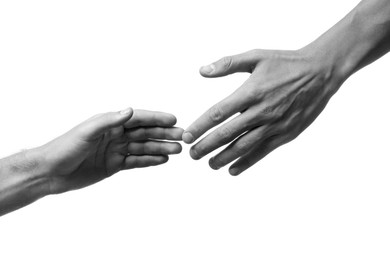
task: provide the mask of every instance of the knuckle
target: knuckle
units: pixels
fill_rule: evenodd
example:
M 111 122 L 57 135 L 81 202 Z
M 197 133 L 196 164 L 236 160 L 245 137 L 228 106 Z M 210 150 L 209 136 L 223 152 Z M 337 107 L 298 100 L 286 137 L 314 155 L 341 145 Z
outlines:
M 281 118 L 284 114 L 283 111 L 282 111 L 279 109 L 274 109 L 274 111 L 272 113 L 272 117 L 276 119 L 277 119 Z
M 273 112 L 274 114 L 273 107 L 269 106 L 265 106 L 265 107 L 261 109 L 260 114 L 261 118 L 263 118 L 267 120 L 268 119 L 274 118 L 273 117 Z
M 172 133 L 170 131 L 169 132 L 167 128 L 162 128 L 158 130 L 161 132 L 161 136 L 166 139 L 168 139 L 172 138 Z
M 269 106 L 266 106 L 262 111 L 263 114 L 265 115 L 269 115 L 273 114 L 274 110 L 273 112 L 273 107 Z
M 259 55 L 263 53 L 263 50 L 261 49 L 253 49 L 249 51 L 251 54 L 255 55 Z
M 163 142 L 157 142 L 156 145 L 151 146 L 155 149 L 156 154 L 157 153 L 165 153 L 163 152 L 167 153 L 168 151 L 166 150 L 169 150 L 169 147 L 166 147 Z
M 262 97 L 262 94 L 260 90 L 256 87 L 256 83 L 247 83 L 247 84 L 243 92 L 243 94 L 248 104 L 255 104 L 255 103 L 260 101 Z
M 254 142 L 258 143 L 257 144 L 262 142 L 262 141 L 273 133 L 273 128 L 268 126 L 266 127 L 261 127 L 255 130 L 256 131 L 255 134 Z
M 241 155 L 246 153 L 249 149 L 250 144 L 246 141 L 241 141 L 243 142 L 237 142 L 235 148 L 235 154 L 237 155 Z
M 136 155 L 132 160 L 133 168 L 140 167 L 142 166 L 142 161 L 140 161 L 140 160 Z
M 124 161 L 125 164 L 131 167 L 133 167 L 136 161 L 137 157 L 133 156 L 129 157 Z
M 240 166 L 244 168 L 244 170 L 248 168 L 253 165 L 253 164 L 252 160 L 248 157 L 243 157 L 241 158 L 240 158 L 239 162 Z
M 223 118 L 223 114 L 220 108 L 218 107 L 220 106 L 213 106 L 209 111 L 208 113 L 209 117 L 212 122 L 217 123 L 221 122 Z
M 284 113 L 283 112 L 282 110 L 277 107 L 269 105 L 266 105 L 261 111 L 262 116 L 269 119 L 277 119 L 282 117 Z
M 132 151 L 135 150 L 136 146 L 135 148 L 135 143 L 131 142 L 128 144 L 128 151 Z
M 140 128 L 141 129 L 137 129 L 138 133 L 140 139 L 144 139 L 149 137 L 151 135 L 150 131 L 151 133 L 150 129 Z
M 302 127 L 299 118 L 300 120 L 300 114 L 299 112 L 295 112 L 291 114 L 289 114 L 286 118 L 285 117 L 281 123 L 280 121 L 281 128 L 285 130 L 286 134 L 287 133 L 299 132 L 301 128 Z
M 141 120 L 141 119 L 137 117 L 133 117 L 131 120 L 131 123 L 128 123 L 128 126 L 131 127 L 140 125 L 142 121 Z
M 230 129 L 231 128 L 225 127 L 221 128 L 221 129 L 217 131 L 217 134 L 218 138 L 222 141 L 226 141 L 230 139 L 232 135 L 232 133 Z
M 252 56 L 257 54 L 258 53 L 258 49 L 252 49 L 248 51 L 247 54 L 252 55 Z
M 231 56 L 226 56 L 221 59 L 222 68 L 223 70 L 227 70 L 231 68 L 233 60 Z
M 95 119 L 101 117 L 105 115 L 105 113 L 99 113 L 91 117 L 91 119 Z
M 132 140 L 136 138 L 136 134 L 134 132 L 128 131 L 129 132 L 125 132 L 127 133 L 125 134 L 128 139 L 128 140 Z
M 246 53 L 252 57 L 256 57 L 254 58 L 259 59 L 263 57 L 264 55 L 264 50 L 260 49 L 253 49 L 249 51 Z
M 142 144 L 142 150 L 141 148 L 142 153 L 146 154 L 151 152 L 152 150 L 156 149 L 156 148 L 152 142 L 146 142 L 146 144 L 145 142 L 143 146 Z M 159 144 L 157 144 L 157 148 L 159 149 L 160 148 Z

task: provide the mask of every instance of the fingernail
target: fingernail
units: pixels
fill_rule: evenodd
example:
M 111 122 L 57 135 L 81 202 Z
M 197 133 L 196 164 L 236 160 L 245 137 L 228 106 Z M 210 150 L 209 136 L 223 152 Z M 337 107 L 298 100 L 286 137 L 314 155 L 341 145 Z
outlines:
M 127 108 L 123 110 L 122 110 L 118 113 L 122 115 L 126 115 L 130 114 L 131 110 L 132 112 L 132 108 L 128 107 L 130 108 Z
M 214 64 L 210 64 L 212 65 L 204 66 L 202 67 L 201 70 L 203 73 L 210 74 L 215 70 L 215 66 Z
M 183 134 L 182 138 L 185 143 L 189 144 L 193 142 L 194 140 L 194 139 L 193 135 L 189 132 L 186 132 L 186 130 Z
M 236 176 L 240 173 L 238 168 L 231 168 L 230 167 L 229 172 L 232 176 Z

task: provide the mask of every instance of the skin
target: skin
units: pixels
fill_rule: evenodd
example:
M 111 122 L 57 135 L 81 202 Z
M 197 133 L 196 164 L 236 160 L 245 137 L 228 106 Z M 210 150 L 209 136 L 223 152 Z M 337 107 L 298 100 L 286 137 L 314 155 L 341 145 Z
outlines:
M 210 168 L 217 170 L 234 161 L 229 169 L 230 175 L 237 175 L 249 168 L 277 148 L 294 139 L 312 123 L 325 107 L 329 100 L 333 96 L 348 77 L 363 67 L 387 53 L 390 48 L 390 0 L 364 0 L 343 19 L 315 41 L 301 49 L 289 51 L 256 49 L 242 54 L 227 56 L 211 64 L 200 69 L 200 74 L 205 77 L 214 78 L 240 72 L 246 72 L 251 74 L 247 80 L 233 93 L 209 109 L 187 128 L 183 135 L 183 141 L 189 144 L 201 137 L 203 138 L 191 147 L 190 154 L 193 159 L 200 159 L 222 146 L 227 145 L 220 153 L 213 155 L 209 161 Z M 219 126 L 207 136 L 202 135 L 215 126 Z
M 172 115 L 166 113 L 142 110 L 134 110 L 130 108 L 119 112 L 113 112 L 96 115 L 75 127 L 63 135 L 40 147 L 25 151 L 0 160 L 0 216 L 29 204 L 44 196 L 66 192 L 71 190 L 83 188 L 105 179 L 122 170 L 160 165 L 168 161 L 169 155 L 181 153 L 182 148 L 179 143 L 166 141 L 180 141 L 184 129 L 174 127 L 177 119 Z

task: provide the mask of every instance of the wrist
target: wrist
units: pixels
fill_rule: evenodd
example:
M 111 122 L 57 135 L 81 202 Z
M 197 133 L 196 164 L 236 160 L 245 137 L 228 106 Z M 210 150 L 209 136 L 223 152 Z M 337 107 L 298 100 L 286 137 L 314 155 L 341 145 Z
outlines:
M 303 59 L 307 61 L 308 70 L 314 75 L 322 80 L 323 85 L 324 89 L 323 89 L 325 96 L 329 98 L 335 94 L 343 83 L 349 76 L 349 75 L 346 69 L 342 67 L 341 63 L 336 55 L 332 56 L 332 55 L 327 54 L 326 48 L 320 45 L 314 42 L 299 50 L 298 51 L 300 55 Z
M 356 70 L 358 63 L 353 51 L 352 51 L 355 47 L 356 43 L 347 36 L 344 40 L 345 35 L 345 31 L 351 31 L 346 28 L 350 26 L 351 22 L 348 17 L 346 17 L 327 32 L 311 43 L 303 48 L 301 49 L 310 57 L 312 57 L 320 67 L 325 68 L 331 72 L 332 76 L 341 83 L 348 79 Z
M 380 57 L 390 50 L 390 46 L 390 17 L 390 6 L 387 1 L 376 0 L 370 1 L 363 1 L 346 16 L 329 30 L 303 49 L 310 53 L 317 56 L 321 61 L 329 65 L 337 76 L 343 81 L 357 71 Z
M 20 170 L 29 182 L 30 190 L 34 193 L 39 197 L 43 197 L 50 194 L 50 173 L 47 168 L 45 160 L 45 155 L 41 147 L 36 147 L 38 148 L 34 148 L 27 150 L 25 150 L 20 154 L 22 158 L 19 166 L 18 166 Z

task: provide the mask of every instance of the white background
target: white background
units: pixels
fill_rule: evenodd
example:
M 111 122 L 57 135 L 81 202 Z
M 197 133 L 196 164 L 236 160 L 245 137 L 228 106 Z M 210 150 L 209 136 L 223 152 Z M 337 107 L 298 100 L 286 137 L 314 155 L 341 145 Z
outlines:
M 0 218 L 0 259 L 301 259 L 390 259 L 390 216 L 389 115 L 389 77 L 390 57 L 385 57 L 350 78 L 333 98 L 318 119 L 294 141 L 278 149 L 239 177 L 231 177 L 225 168 L 215 172 L 208 167 L 208 157 L 194 162 L 188 155 L 189 146 L 185 145 L 182 154 L 172 157 L 168 163 L 159 167 L 122 172 L 105 181 L 82 190 L 45 198 L 29 206 Z M 2 157 L 21 150 L 43 144 L 96 113 L 119 110 L 128 106 L 170 112 L 178 117 L 178 126 L 185 128 L 209 107 L 236 89 L 249 75 L 243 74 L 217 79 L 204 79 L 198 73 L 198 68 L 224 56 L 257 48 L 296 49 L 308 44 L 340 19 L 360 1 L 356 0 L 313 1 L 309 0 L 173 1 L 15 1 L 0 1 L 0 110 L 1 120 L 0 153 Z

